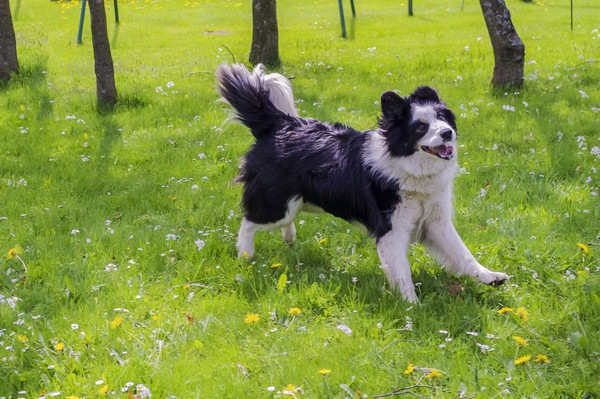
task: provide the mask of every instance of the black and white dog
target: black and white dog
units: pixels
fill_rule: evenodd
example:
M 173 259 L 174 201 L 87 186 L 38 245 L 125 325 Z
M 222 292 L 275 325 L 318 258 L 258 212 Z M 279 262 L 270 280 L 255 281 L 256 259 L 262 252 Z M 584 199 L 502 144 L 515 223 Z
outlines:
M 244 183 L 242 203 L 244 214 L 237 241 L 238 256 L 249 258 L 254 255 L 254 236 L 258 230 L 281 228 L 284 241 L 289 244 L 294 242 L 296 233 L 293 221 L 301 210 L 321 210 L 346 220 L 362 224 L 376 238 L 378 254 L 390 284 L 399 290 L 405 299 L 412 302 L 417 300 L 407 257 L 408 246 L 415 240 L 423 242 L 442 264 L 458 275 L 467 274 L 486 284 L 499 285 L 509 278 L 506 274 L 488 270 L 477 262 L 458 235 L 452 223 L 452 184 L 457 169 L 455 117 L 432 87 L 420 86 L 408 97 L 404 98 L 391 91 L 383 93 L 381 99 L 382 114 L 377 130 L 361 132 L 339 123 L 333 124 L 299 117 L 295 106 L 290 82 L 280 74 L 266 74 L 261 65 L 251 72 L 241 65 L 220 65 L 217 72 L 218 88 L 224 101 L 233 106 L 233 117 L 250 129 L 256 141 L 243 160 L 238 181 Z

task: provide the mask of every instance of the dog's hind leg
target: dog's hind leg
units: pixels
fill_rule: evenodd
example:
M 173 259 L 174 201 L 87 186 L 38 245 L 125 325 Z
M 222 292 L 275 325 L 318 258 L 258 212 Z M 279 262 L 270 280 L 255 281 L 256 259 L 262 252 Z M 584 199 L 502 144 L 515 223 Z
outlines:
M 260 230 L 260 226 L 250 221 L 246 218 L 243 218 L 242 223 L 240 229 L 238 233 L 236 245 L 238 250 L 238 257 L 248 259 L 253 257 L 254 253 L 254 238 L 257 231 Z
M 248 214 L 244 217 L 238 234 L 237 241 L 238 256 L 248 259 L 253 257 L 255 248 L 254 243 L 255 234 L 260 230 L 268 230 L 270 231 L 281 228 L 283 238 L 286 243 L 290 245 L 295 241 L 296 231 L 293 221 L 301 210 L 303 202 L 300 196 L 289 200 L 285 205 L 285 211 L 281 212 L 284 218 L 265 223 L 256 223 L 251 221 L 254 215 Z
M 282 235 L 283 239 L 286 244 L 290 245 L 294 244 L 296 237 L 296 229 L 293 222 L 288 225 L 283 227 L 282 228 Z

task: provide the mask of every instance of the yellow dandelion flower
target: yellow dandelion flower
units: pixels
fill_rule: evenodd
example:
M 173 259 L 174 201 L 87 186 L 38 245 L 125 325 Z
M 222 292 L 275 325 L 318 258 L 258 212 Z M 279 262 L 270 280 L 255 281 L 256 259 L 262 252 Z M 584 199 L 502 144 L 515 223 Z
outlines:
M 23 335 L 17 335 L 17 338 L 18 342 L 22 343 L 26 343 L 28 340 L 27 336 Z
M 294 307 L 292 309 L 291 307 L 288 311 L 289 314 L 294 317 L 297 316 L 302 313 L 302 310 L 300 308 Z
M 331 371 L 330 369 L 320 369 L 318 372 L 318 374 L 324 375 L 328 375 Z
M 411 374 L 414 370 L 414 365 L 412 364 L 408 364 L 407 368 L 404 370 L 403 374 L 407 375 Z
M 327 243 L 327 239 L 328 241 L 327 237 L 323 237 L 325 238 L 320 239 L 317 244 L 320 246 L 321 246 Z
M 185 291 L 189 290 L 190 286 L 192 286 L 188 283 L 187 283 L 183 285 L 183 288 Z
M 527 310 L 523 308 L 519 307 L 515 312 L 516 315 L 524 322 L 526 322 L 528 319 L 529 318 L 529 314 Z
M 542 354 L 538 354 L 536 357 L 535 361 L 539 363 L 549 363 L 550 361 L 548 357 L 548 356 Z
M 246 315 L 244 319 L 244 323 L 248 324 L 252 324 L 256 323 L 260 320 L 260 316 L 258 314 L 252 313 L 250 313 Z
M 121 326 L 121 325 L 124 320 L 124 318 L 120 316 L 117 316 L 110 324 L 110 328 L 113 329 L 115 329 Z
M 296 386 L 292 384 L 287 384 L 282 390 L 284 394 L 290 394 L 295 392 L 299 390 L 300 389 Z
M 585 244 L 581 243 L 577 243 L 577 245 L 584 253 L 588 254 L 589 252 L 589 247 Z
M 439 370 L 435 369 L 431 369 L 429 373 L 424 377 L 429 379 L 438 378 L 442 376 L 442 374 Z
M 528 344 L 527 340 L 519 336 L 512 336 L 512 337 L 516 342 L 519 346 L 527 346 Z
M 60 342 L 54 345 L 54 349 L 57 351 L 63 351 L 65 347 L 65 344 L 62 342 Z
M 249 258 L 249 253 L 248 255 L 247 251 L 243 251 L 242 256 L 244 259 L 248 260 Z
M 271 268 L 278 268 L 282 266 L 284 264 L 280 263 L 273 263 L 271 266 Z
M 510 308 L 508 307 L 504 307 L 499 310 L 496 312 L 500 315 L 511 312 L 513 312 L 514 311 Z
M 160 322 L 161 318 L 161 316 L 159 315 L 153 315 L 152 314 L 151 319 L 156 322 Z
M 23 248 L 18 245 L 16 245 L 8 251 L 7 256 L 8 259 L 12 259 L 16 257 L 19 257 L 23 252 Z
M 104 386 L 100 388 L 99 393 L 101 395 L 106 395 L 108 391 L 109 386 L 108 385 L 104 385 Z
M 531 360 L 531 355 L 528 355 L 517 358 L 514 362 L 513 361 L 514 365 L 518 365 L 523 364 Z

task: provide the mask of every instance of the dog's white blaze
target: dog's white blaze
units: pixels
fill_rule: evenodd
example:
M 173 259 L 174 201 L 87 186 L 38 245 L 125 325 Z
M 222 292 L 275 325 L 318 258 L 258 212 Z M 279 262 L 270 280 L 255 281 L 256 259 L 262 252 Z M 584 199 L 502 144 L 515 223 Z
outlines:
M 411 106 L 412 115 L 414 120 L 422 120 L 427 123 L 431 123 L 432 121 L 436 119 L 436 113 L 435 109 L 433 105 L 418 105 L 416 104 Z
M 444 144 L 453 146 L 455 148 L 456 133 L 448 123 L 438 118 L 435 108 L 431 105 L 413 105 L 412 110 L 413 120 L 419 120 L 429 125 L 429 129 L 426 135 L 419 141 L 419 145 L 423 145 L 433 147 Z M 444 141 L 440 134 L 443 131 L 449 129 L 453 131 L 452 140 L 448 141 Z

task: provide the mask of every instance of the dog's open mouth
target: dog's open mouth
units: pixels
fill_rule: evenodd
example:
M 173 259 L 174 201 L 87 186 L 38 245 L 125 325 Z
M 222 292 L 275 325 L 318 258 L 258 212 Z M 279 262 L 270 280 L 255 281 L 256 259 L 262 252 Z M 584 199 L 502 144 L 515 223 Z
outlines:
M 423 151 L 427 152 L 440 158 L 440 159 L 449 160 L 453 158 L 454 156 L 454 148 L 451 146 L 447 146 L 442 144 L 442 145 L 434 147 L 424 146 L 421 147 Z

